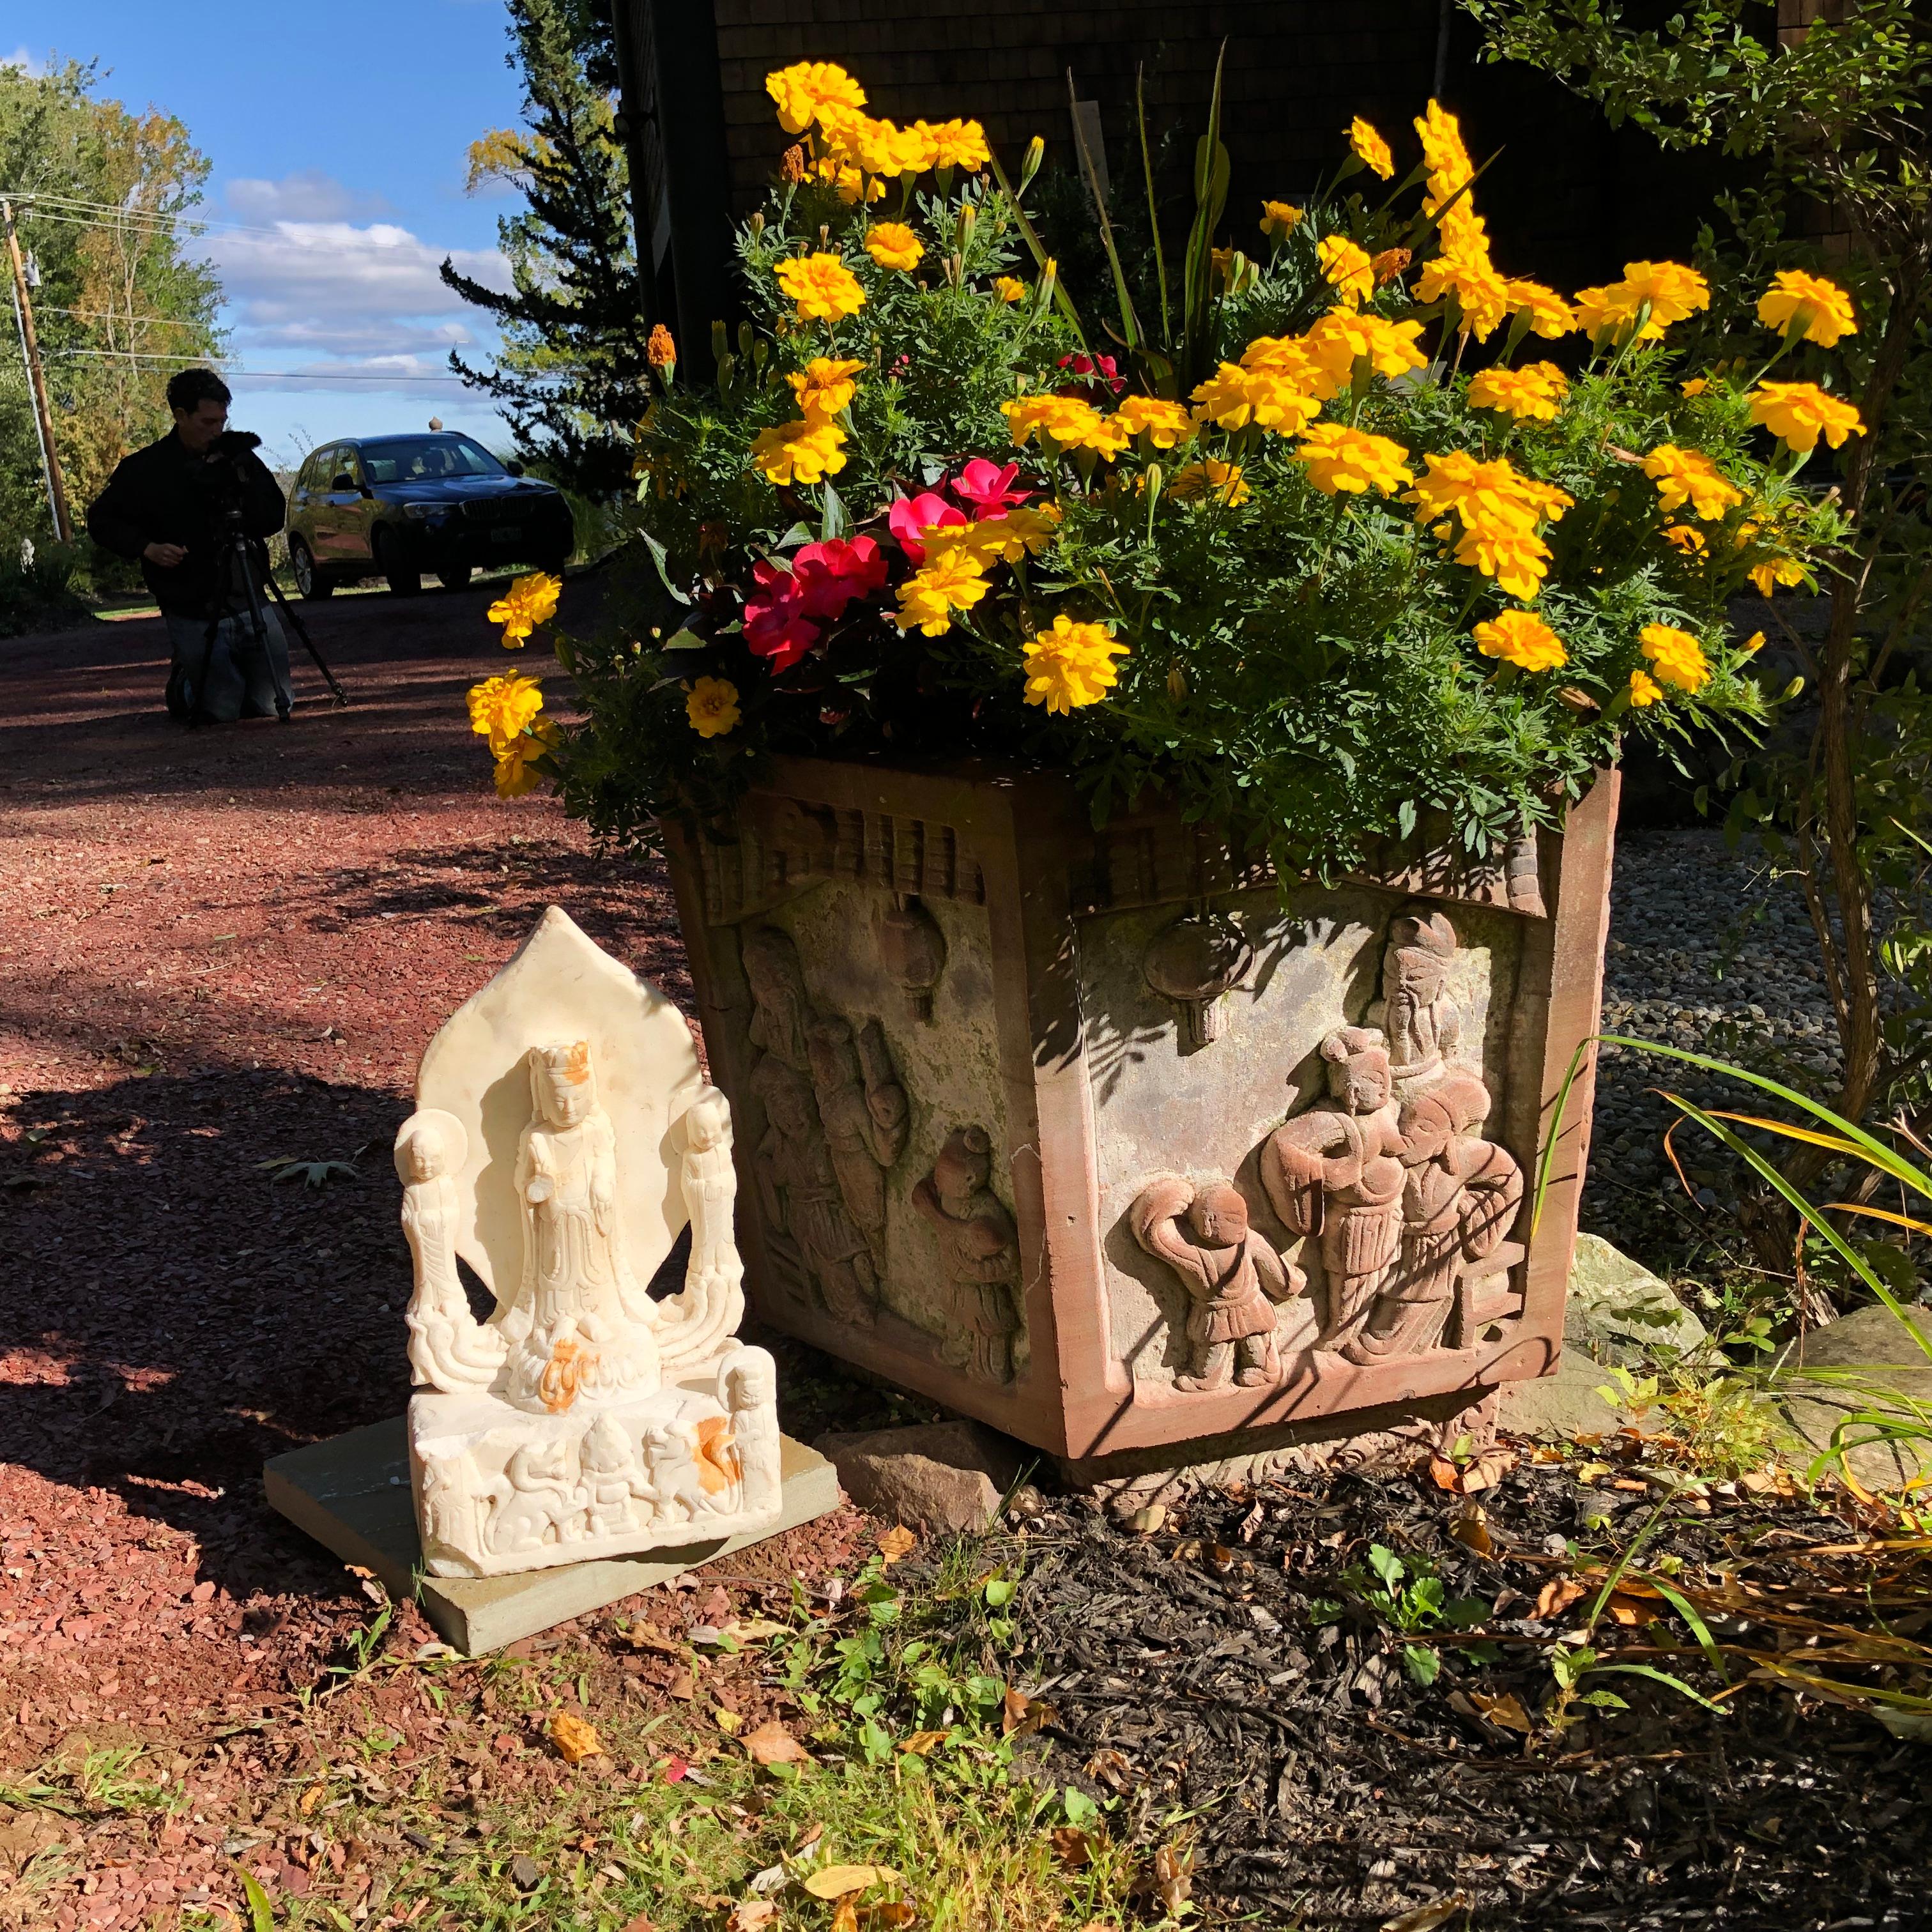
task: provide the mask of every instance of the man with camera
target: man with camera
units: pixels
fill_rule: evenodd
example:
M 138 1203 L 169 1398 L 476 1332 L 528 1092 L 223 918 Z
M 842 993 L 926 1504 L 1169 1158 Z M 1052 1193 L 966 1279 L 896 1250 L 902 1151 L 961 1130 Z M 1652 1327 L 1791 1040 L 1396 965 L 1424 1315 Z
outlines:
M 166 621 L 173 655 L 166 699 L 170 714 L 184 722 L 288 715 L 292 698 L 286 643 L 274 611 L 266 607 L 266 538 L 282 528 L 286 509 L 279 484 L 253 450 L 260 439 L 226 429 L 230 391 L 213 370 L 196 368 L 178 372 L 167 384 L 172 432 L 123 459 L 88 513 L 88 528 L 96 542 L 117 555 L 137 559 Z

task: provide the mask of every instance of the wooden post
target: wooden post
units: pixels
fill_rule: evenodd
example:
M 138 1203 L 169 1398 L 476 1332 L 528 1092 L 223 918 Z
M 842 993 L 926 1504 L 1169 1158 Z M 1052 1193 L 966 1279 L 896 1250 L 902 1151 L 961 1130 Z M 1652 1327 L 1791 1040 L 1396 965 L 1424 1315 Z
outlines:
M 58 536 L 63 545 L 73 543 L 73 532 L 38 349 L 38 340 L 25 268 L 16 230 L 10 202 L 0 198 L 0 223 L 4 223 L 22 329 L 24 353 L 41 441 L 47 482 Z

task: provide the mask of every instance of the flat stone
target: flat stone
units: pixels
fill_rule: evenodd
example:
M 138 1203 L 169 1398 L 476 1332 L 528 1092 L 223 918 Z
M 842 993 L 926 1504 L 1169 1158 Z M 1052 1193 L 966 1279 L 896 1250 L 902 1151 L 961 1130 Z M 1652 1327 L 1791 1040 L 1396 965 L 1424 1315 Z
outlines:
M 925 1531 L 964 1534 L 984 1528 L 1021 1473 L 1027 1452 L 1010 1439 L 976 1424 L 961 1420 L 823 1436 L 816 1448 L 836 1466 L 839 1482 L 854 1502 L 879 1516 Z
M 1696 1316 L 1681 1302 L 1666 1282 L 1595 1234 L 1579 1234 L 1571 1268 L 1564 1327 L 1564 1349 L 1588 1354 L 1595 1360 L 1636 1366 L 1648 1360 L 1660 1346 L 1685 1353 L 1708 1340 L 1708 1332 Z
M 272 1458 L 263 1468 L 266 1497 L 272 1507 L 346 1562 L 369 1569 L 395 1599 L 416 1594 L 424 1614 L 446 1641 L 466 1654 L 481 1654 L 597 1609 L 828 1514 L 839 1506 L 838 1478 L 829 1460 L 787 1436 L 780 1438 L 781 1512 L 770 1528 L 642 1553 L 486 1579 L 439 1578 L 419 1574 L 422 1558 L 411 1494 L 405 1419 L 398 1417 Z
M 1499 1424 L 1509 1434 L 1569 1442 L 1580 1436 L 1604 1435 L 1630 1424 L 1631 1412 L 1621 1402 L 1609 1402 L 1597 1391 L 1607 1385 L 1604 1365 L 1580 1352 L 1565 1351 L 1553 1376 L 1504 1384 L 1500 1392 Z
M 1904 1323 L 1882 1304 L 1860 1309 L 1804 1336 L 1785 1363 L 1779 1409 L 1786 1423 L 1815 1454 L 1830 1448 L 1834 1430 L 1847 1423 L 1846 1438 L 1855 1444 L 1873 1433 L 1870 1426 L 1850 1420 L 1860 1412 L 1883 1414 L 1932 1428 L 1932 1364 Z M 1864 1442 L 1849 1450 L 1846 1459 L 1852 1474 L 1869 1489 L 1894 1490 L 1932 1468 L 1932 1441 L 1891 1443 Z M 1850 1387 L 1808 1379 L 1810 1370 L 1825 1370 L 1856 1382 Z M 1911 1329 L 1932 1340 L 1932 1320 L 1922 1310 L 1915 1312 Z

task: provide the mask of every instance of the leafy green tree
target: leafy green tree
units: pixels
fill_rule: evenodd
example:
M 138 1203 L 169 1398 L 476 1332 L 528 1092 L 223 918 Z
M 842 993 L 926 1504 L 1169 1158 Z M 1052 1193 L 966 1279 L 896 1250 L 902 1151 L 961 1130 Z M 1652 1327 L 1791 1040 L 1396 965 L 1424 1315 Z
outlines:
M 490 367 L 477 368 L 452 352 L 452 368 L 504 410 L 520 454 L 566 485 L 592 497 L 625 489 L 631 477 L 631 430 L 650 406 L 647 320 L 632 238 L 627 158 L 615 126 L 617 78 L 608 0 L 510 0 L 511 65 L 522 75 L 525 91 L 524 126 L 486 133 L 470 150 L 471 190 L 493 178 L 510 182 L 523 194 L 525 206 L 498 223 L 500 246 L 510 266 L 511 292 L 495 291 L 443 262 L 443 280 L 496 322 L 502 345 Z
M 1922 688 L 1927 598 L 1932 594 L 1932 529 L 1926 514 L 1932 412 L 1932 10 L 1918 0 L 1701 0 L 1654 26 L 1632 25 L 1616 0 L 1462 0 L 1486 27 L 1490 58 L 1529 62 L 1671 148 L 1716 147 L 1749 162 L 1750 183 L 1720 202 L 1726 230 L 1702 244 L 1714 288 L 1710 350 L 1764 361 L 1763 330 L 1750 327 L 1750 305 L 1778 269 L 1819 271 L 1846 286 L 1856 304 L 1858 331 L 1830 346 L 1797 344 L 1772 374 L 1821 381 L 1856 405 L 1865 428 L 1810 482 L 1834 496 L 1849 531 L 1822 574 L 1832 594 L 1828 631 L 1816 645 L 1784 626 L 1816 698 L 1809 741 L 1750 760 L 1733 817 L 1752 821 L 1805 893 L 1844 1053 L 1837 1112 L 1854 1122 L 1901 1109 L 1922 1136 L 1932 1092 L 1932 934 L 1927 892 L 1932 838 L 1932 708 Z M 1831 1154 L 1808 1147 L 1786 1169 L 1801 1180 L 1818 1178 Z M 1770 1230 L 1788 1266 L 1791 1226 L 1778 1214 Z
M 78 507 L 98 491 L 121 458 L 166 427 L 165 383 L 180 358 L 218 356 L 223 339 L 215 325 L 220 286 L 178 224 L 197 203 L 209 166 L 180 121 L 152 106 L 140 114 L 97 95 L 94 68 L 74 62 L 40 76 L 0 66 L 0 186 L 14 196 L 22 246 L 33 254 L 41 280 L 34 298 L 58 446 L 70 500 Z M 0 533 L 44 537 L 50 526 L 34 419 L 17 336 L 7 319 L 8 350 L 0 356 Z

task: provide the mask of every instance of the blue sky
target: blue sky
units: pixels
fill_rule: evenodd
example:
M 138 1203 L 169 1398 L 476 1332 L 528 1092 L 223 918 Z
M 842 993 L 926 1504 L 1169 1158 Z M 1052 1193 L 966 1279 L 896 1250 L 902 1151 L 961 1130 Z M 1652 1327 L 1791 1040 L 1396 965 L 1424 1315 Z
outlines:
M 213 166 L 206 200 L 211 228 L 199 244 L 222 275 L 235 363 L 248 371 L 300 371 L 308 380 L 238 376 L 232 421 L 257 431 L 279 455 L 333 436 L 422 426 L 431 414 L 502 447 L 502 428 L 486 403 L 446 376 L 448 348 L 461 346 L 471 362 L 491 340 L 487 320 L 440 286 L 436 269 L 446 253 L 482 281 L 502 280 L 495 220 L 517 205 L 502 190 L 470 197 L 463 191 L 467 144 L 489 128 L 514 123 L 520 98 L 500 0 L 332 0 L 323 8 L 269 8 L 246 0 L 65 0 L 31 22 L 51 32 L 0 34 L 0 57 L 38 68 L 70 57 L 100 63 L 100 92 L 139 110 L 151 104 L 178 116 Z

